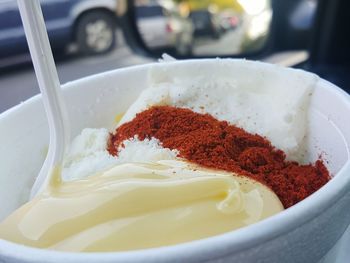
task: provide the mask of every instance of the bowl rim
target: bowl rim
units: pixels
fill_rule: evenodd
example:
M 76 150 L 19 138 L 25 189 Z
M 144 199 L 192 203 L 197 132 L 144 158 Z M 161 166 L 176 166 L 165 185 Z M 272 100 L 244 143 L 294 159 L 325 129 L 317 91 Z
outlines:
M 329 209 L 334 205 L 335 201 L 340 199 L 350 190 L 350 176 L 345 176 L 350 170 L 350 158 L 349 158 L 337 174 L 327 184 L 310 196 L 299 203 L 271 217 L 249 226 L 219 235 L 185 243 L 169 246 L 139 250 L 120 252 L 89 253 L 65 252 L 35 248 L 18 244 L 0 239 L 0 257 L 12 259 L 25 260 L 29 262 L 34 262 L 41 259 L 53 259 L 52 262 L 59 262 L 65 260 L 71 261 L 79 260 L 86 262 L 108 262 L 118 260 L 131 262 L 129 261 L 145 260 L 149 259 L 158 261 L 183 260 L 200 256 L 213 259 L 237 252 L 246 250 L 252 247 L 292 231 L 302 225 L 312 220 L 320 214 Z M 75 85 L 79 86 L 90 79 L 98 79 L 110 74 L 112 75 L 123 72 L 145 70 L 159 63 L 150 63 L 148 64 L 128 67 L 99 73 L 64 84 L 63 89 L 73 88 Z M 325 80 L 320 78 L 317 85 L 329 90 L 332 89 L 332 94 L 336 96 L 350 107 L 350 95 L 335 85 Z M 39 94 L 24 102 L 0 114 L 0 120 L 20 110 L 26 105 L 30 105 L 41 99 L 41 95 Z M 218 59 L 190 59 L 192 60 L 165 62 L 174 64 L 185 63 L 211 63 Z M 245 63 L 259 63 L 266 67 L 277 67 L 283 69 L 287 68 L 262 62 L 247 61 L 242 59 L 223 59 L 226 61 L 239 61 Z M 305 72 L 297 69 L 289 69 Z

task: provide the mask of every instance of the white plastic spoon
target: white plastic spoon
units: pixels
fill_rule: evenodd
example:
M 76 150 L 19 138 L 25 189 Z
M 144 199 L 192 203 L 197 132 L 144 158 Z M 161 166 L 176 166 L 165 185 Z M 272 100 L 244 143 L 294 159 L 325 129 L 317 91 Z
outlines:
M 48 183 L 54 169 L 61 166 L 64 155 L 65 148 L 69 140 L 69 133 L 66 109 L 63 102 L 59 80 L 50 45 L 40 4 L 39 0 L 17 0 L 24 28 L 37 79 L 41 93 L 48 121 L 50 133 L 50 137 L 49 150 L 47 156 L 38 176 L 36 179 L 31 191 L 31 198 L 41 191 Z

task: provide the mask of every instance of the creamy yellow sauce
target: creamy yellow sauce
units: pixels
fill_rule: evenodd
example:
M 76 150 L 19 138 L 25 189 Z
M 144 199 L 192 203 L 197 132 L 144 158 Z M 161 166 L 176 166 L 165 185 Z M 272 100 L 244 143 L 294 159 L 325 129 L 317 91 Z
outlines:
M 62 183 L 58 173 L 54 176 L 47 190 L 17 210 L 0 224 L 0 238 L 29 246 L 67 251 L 88 252 L 121 251 L 165 246 L 209 237 L 237 229 L 254 223 L 280 212 L 284 208 L 276 195 L 265 186 L 250 179 L 218 171 L 201 169 L 180 161 L 161 161 L 156 163 L 142 164 L 133 163 L 116 166 L 106 172 L 83 179 Z

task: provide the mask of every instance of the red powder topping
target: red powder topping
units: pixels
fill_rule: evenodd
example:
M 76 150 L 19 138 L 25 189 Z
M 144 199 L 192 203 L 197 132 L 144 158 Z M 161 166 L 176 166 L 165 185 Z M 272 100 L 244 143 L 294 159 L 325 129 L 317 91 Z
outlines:
M 117 149 L 121 146 L 123 141 L 132 138 L 137 135 L 140 140 L 153 137 L 159 139 L 166 148 L 179 150 L 179 156 L 191 162 L 210 168 L 221 169 L 250 177 L 270 187 L 279 197 L 285 208 L 292 206 L 316 191 L 330 180 L 329 172 L 320 160 L 313 165 L 300 165 L 295 162 L 288 162 L 284 152 L 273 147 L 267 139 L 256 134 L 251 134 L 225 121 L 219 121 L 210 115 L 196 113 L 190 110 L 168 106 L 157 106 L 140 113 L 130 122 L 121 125 L 111 137 L 108 149 L 112 155 L 118 155 Z

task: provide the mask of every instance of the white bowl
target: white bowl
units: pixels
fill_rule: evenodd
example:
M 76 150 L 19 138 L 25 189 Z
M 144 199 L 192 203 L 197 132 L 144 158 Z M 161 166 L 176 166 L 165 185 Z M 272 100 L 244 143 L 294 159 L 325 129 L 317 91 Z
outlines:
M 350 98 L 345 92 L 325 80 L 319 80 L 311 102 L 308 138 L 308 146 L 311 160 L 315 160 L 319 154 L 326 153 L 327 165 L 334 177 L 329 183 L 308 198 L 294 206 L 272 217 L 251 226 L 221 235 L 197 241 L 166 247 L 128 252 L 104 253 L 68 253 L 37 249 L 0 240 L 0 262 L 167 262 L 197 262 L 201 261 L 224 262 L 316 262 L 322 258 L 343 234 L 350 222 L 350 164 L 349 160 L 350 128 L 349 116 L 350 112 Z M 0 115 L 0 220 L 22 204 L 26 200 L 31 185 L 43 162 L 48 143 L 48 129 L 44 111 L 40 96 L 36 96 Z M 112 71 L 84 78 L 64 85 L 64 93 L 69 109 L 71 119 L 73 135 L 77 135 L 84 127 L 113 127 L 116 114 L 124 112 L 146 86 L 149 65 L 145 65 Z M 172 63 L 181 63 L 185 67 L 191 67 L 199 61 L 192 60 Z M 258 62 L 239 61 L 245 66 L 252 69 Z M 259 63 L 266 71 L 277 66 Z M 215 60 L 200 60 L 207 65 L 212 65 Z M 292 70 L 281 68 L 281 71 Z M 231 63 L 237 63 L 236 59 Z

